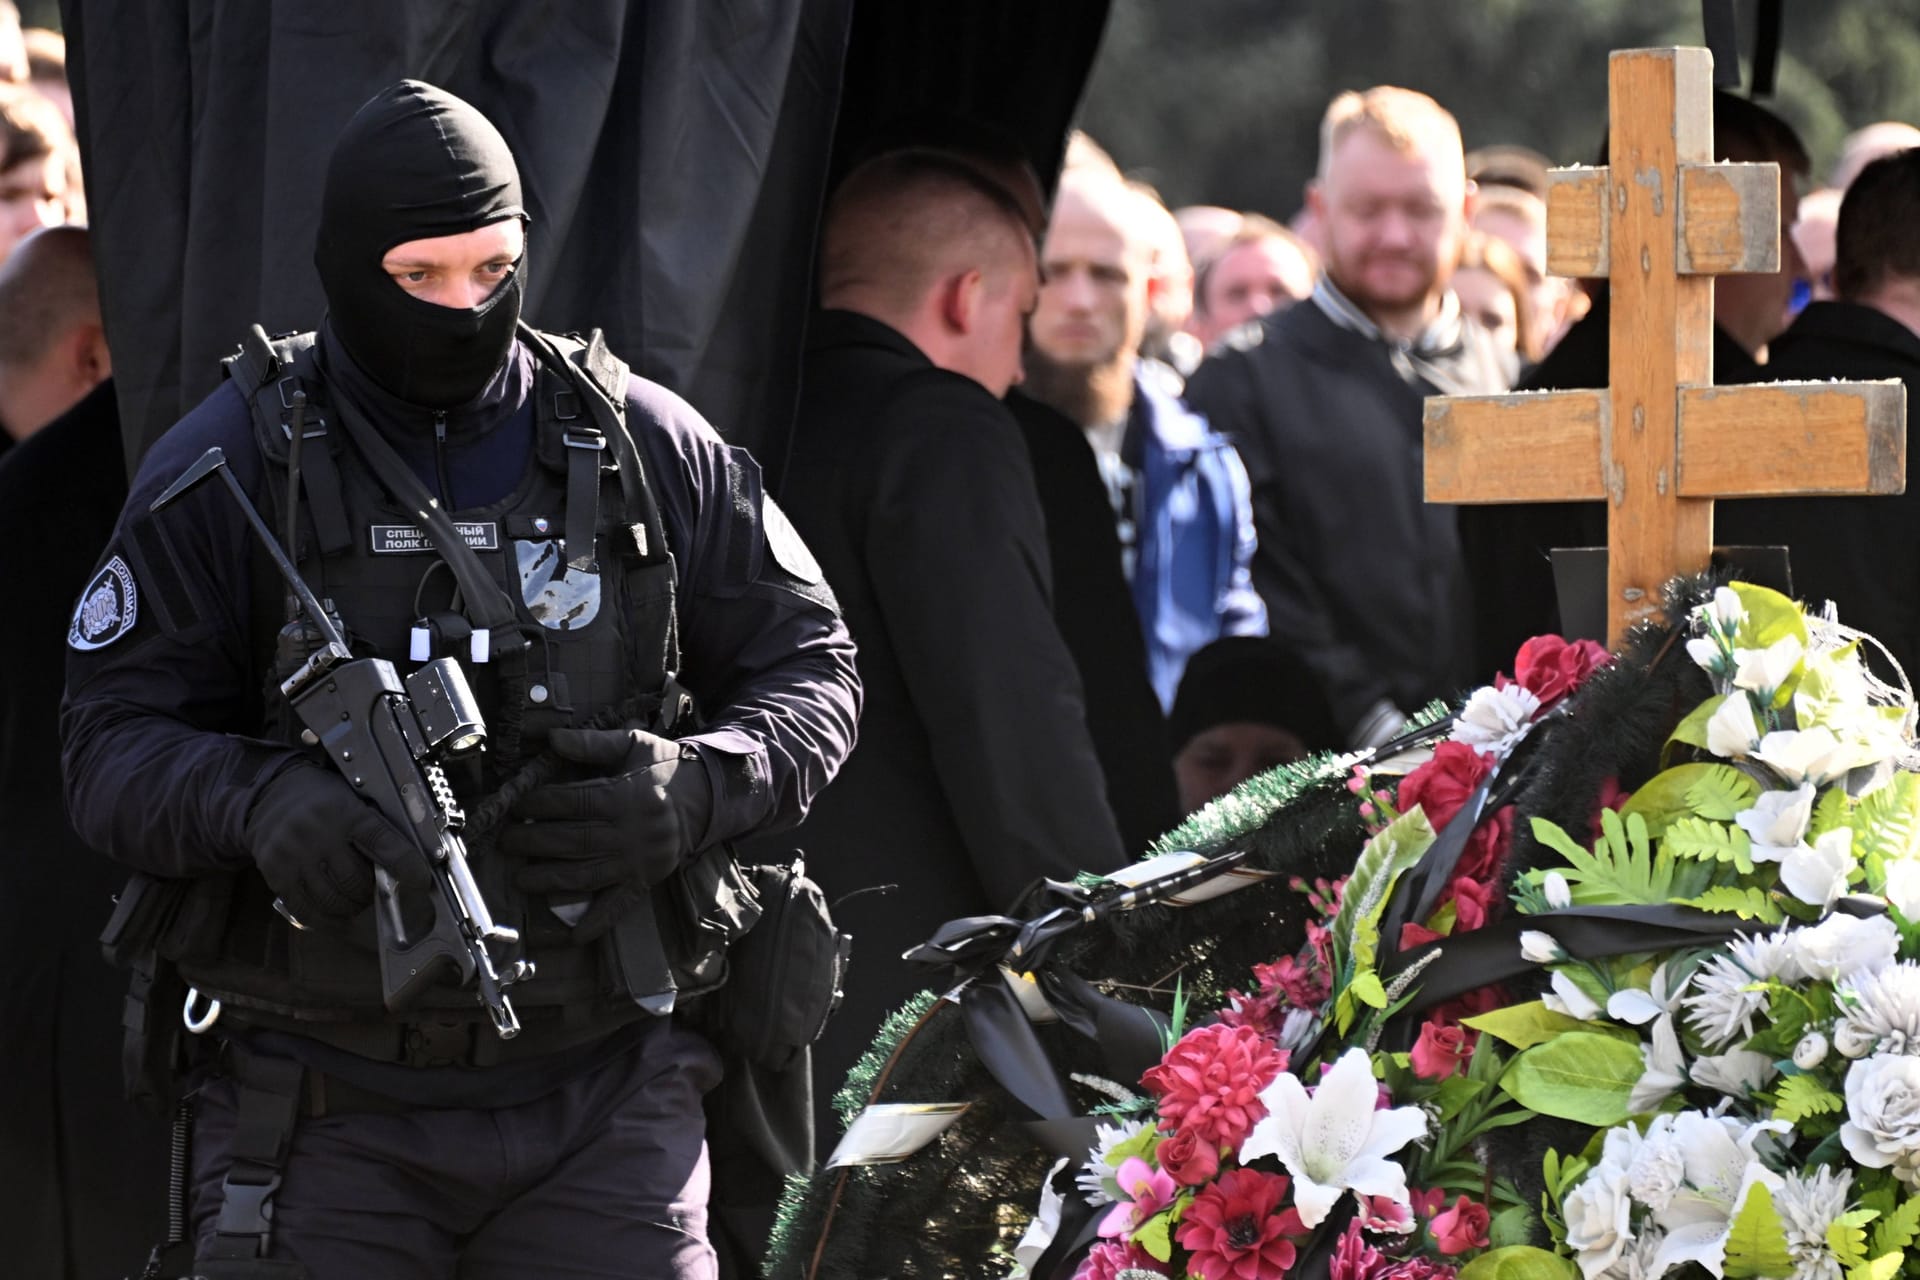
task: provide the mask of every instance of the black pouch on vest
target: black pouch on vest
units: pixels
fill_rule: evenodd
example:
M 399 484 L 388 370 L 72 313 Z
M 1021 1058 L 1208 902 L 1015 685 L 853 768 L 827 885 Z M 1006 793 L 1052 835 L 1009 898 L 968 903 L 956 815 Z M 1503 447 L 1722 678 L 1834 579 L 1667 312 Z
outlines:
M 757 926 L 731 948 L 729 983 L 703 1003 L 701 1027 L 725 1049 L 759 1066 L 776 1071 L 788 1069 L 802 1050 L 816 1041 L 841 1000 L 851 938 L 835 928 L 822 890 L 804 874 L 804 863 L 797 855 L 791 864 L 762 864 L 743 868 L 753 885 L 763 912 Z
M 181 1011 L 187 989 L 173 964 L 158 952 L 158 943 L 170 931 L 191 886 L 189 882 L 159 878 L 135 872 L 121 892 L 100 941 L 107 962 L 130 971 L 129 990 L 123 1005 L 122 1079 L 125 1098 L 156 1114 L 164 1114 L 173 1102 L 185 1063 Z

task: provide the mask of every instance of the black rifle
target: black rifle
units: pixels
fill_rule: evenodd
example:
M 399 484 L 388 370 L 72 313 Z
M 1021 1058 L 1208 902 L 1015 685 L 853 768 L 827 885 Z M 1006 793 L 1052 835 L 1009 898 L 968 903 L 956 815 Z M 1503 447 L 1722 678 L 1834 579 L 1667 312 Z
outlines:
M 220 448 L 210 448 L 150 505 L 157 513 L 217 472 L 321 637 L 321 644 L 279 687 L 307 729 L 304 737 L 323 746 L 342 775 L 390 821 L 408 834 L 430 863 L 436 885 L 430 927 L 410 928 L 396 880 L 384 867 L 375 867 L 375 906 L 384 1006 L 403 1011 L 446 974 L 456 975 L 458 986 L 474 982 L 500 1038 L 512 1038 L 521 1028 L 505 989 L 532 974 L 532 963 L 517 959 L 498 972 L 487 944 L 517 944 L 518 932 L 495 923 L 469 869 L 460 830 L 465 823 L 439 761 L 484 742 L 485 726 L 458 662 L 448 657 L 429 662 L 402 680 L 391 662 L 375 658 L 354 659 L 339 631 L 233 475 Z

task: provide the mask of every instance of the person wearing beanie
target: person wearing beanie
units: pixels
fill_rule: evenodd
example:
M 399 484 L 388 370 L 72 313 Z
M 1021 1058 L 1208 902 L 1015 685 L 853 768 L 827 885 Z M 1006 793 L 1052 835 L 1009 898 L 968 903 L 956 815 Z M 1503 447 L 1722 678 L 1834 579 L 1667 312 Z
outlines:
M 1341 745 L 1326 698 L 1308 665 L 1281 642 L 1263 637 L 1223 637 L 1198 650 L 1189 662 L 1179 686 L 1169 720 L 1181 809 L 1189 814 L 1263 771 Z

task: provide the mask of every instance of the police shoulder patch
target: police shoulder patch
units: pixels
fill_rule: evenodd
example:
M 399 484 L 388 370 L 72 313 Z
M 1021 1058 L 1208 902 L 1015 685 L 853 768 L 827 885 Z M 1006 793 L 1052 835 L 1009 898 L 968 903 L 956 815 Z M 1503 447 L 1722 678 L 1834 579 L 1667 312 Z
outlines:
M 795 579 L 809 585 L 820 584 L 824 578 L 823 571 L 784 512 L 769 494 L 762 499 L 762 526 L 768 546 L 776 562 Z
M 116 553 L 87 585 L 76 605 L 69 632 L 68 643 L 71 648 L 84 651 L 100 649 L 114 642 L 133 628 L 138 617 L 138 591 L 133 574 L 123 558 Z

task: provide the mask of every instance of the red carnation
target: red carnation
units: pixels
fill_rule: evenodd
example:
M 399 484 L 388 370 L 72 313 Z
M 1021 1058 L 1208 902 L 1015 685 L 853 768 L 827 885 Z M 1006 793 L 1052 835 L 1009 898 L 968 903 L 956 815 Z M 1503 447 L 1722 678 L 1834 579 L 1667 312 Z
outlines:
M 1157 1275 L 1166 1275 L 1159 1263 L 1137 1245 L 1129 1241 L 1104 1241 L 1095 1245 L 1074 1273 L 1073 1280 L 1115 1280 L 1119 1273 L 1126 1270 L 1144 1271 Z
M 1296 1210 L 1276 1212 L 1290 1185 L 1287 1177 L 1244 1168 L 1229 1171 L 1199 1193 L 1187 1209 L 1176 1235 L 1177 1243 L 1189 1252 L 1188 1270 L 1204 1280 L 1280 1280 L 1295 1261 L 1297 1250 L 1291 1236 L 1305 1233 Z
M 1443 1254 L 1456 1255 L 1471 1249 L 1486 1247 L 1489 1243 L 1490 1214 L 1486 1206 L 1461 1195 L 1452 1207 L 1434 1216 L 1429 1225 L 1437 1246 Z
M 1465 1064 L 1473 1051 L 1476 1037 L 1473 1032 L 1458 1025 L 1440 1025 L 1432 1020 L 1424 1023 L 1419 1036 L 1411 1051 L 1411 1066 L 1416 1075 L 1424 1079 L 1437 1081 L 1451 1077 Z
M 1287 1056 L 1251 1027 L 1216 1024 L 1194 1029 L 1177 1042 L 1160 1063 L 1143 1074 L 1143 1083 L 1159 1097 L 1158 1112 L 1166 1127 L 1176 1133 L 1191 1130 L 1196 1139 L 1215 1147 L 1238 1147 L 1267 1110 L 1257 1095 L 1285 1068 Z
M 1436 747 L 1432 759 L 1402 779 L 1398 792 L 1398 806 L 1402 813 L 1419 804 L 1432 828 L 1439 830 L 1461 810 L 1472 793 L 1492 768 L 1492 761 L 1464 743 L 1449 740 Z
M 1219 1171 L 1220 1157 L 1218 1148 L 1200 1139 L 1196 1132 L 1189 1128 L 1180 1131 L 1162 1141 L 1154 1150 L 1154 1161 L 1179 1185 L 1191 1187 L 1210 1181 Z
M 1581 640 L 1570 643 L 1559 636 L 1543 635 L 1528 640 L 1522 645 L 1515 658 L 1515 681 L 1536 695 L 1543 705 L 1549 705 L 1579 687 L 1593 671 L 1611 660 L 1611 655 L 1604 647 L 1591 640 Z

